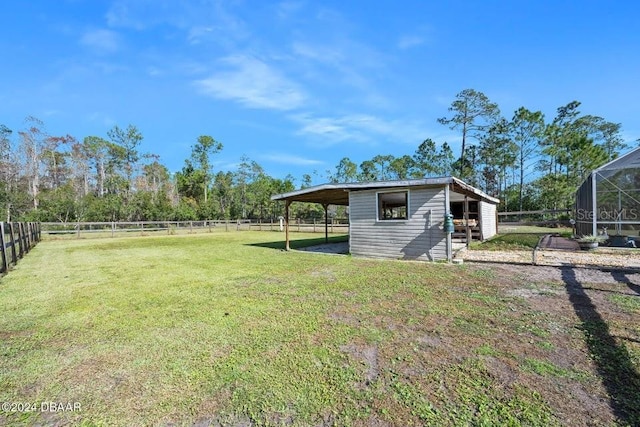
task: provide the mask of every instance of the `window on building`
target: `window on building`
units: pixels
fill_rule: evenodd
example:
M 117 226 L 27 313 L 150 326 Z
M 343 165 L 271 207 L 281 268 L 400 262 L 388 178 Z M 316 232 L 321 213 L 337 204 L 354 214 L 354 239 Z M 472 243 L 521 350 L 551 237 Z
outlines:
M 399 192 L 394 192 L 378 193 L 378 220 L 404 220 L 408 219 L 408 191 L 401 191 Z

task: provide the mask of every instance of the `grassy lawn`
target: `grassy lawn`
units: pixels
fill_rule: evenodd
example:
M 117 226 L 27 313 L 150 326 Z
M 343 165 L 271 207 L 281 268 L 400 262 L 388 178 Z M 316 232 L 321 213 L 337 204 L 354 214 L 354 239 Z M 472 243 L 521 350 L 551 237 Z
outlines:
M 509 225 L 507 226 L 499 226 L 499 230 L 500 234 L 485 242 L 473 242 L 470 249 L 491 250 L 501 251 L 506 250 L 533 250 L 538 243 L 541 237 L 547 234 L 559 234 L 564 237 L 570 237 L 572 233 L 571 228 L 553 228 L 533 226 Z
M 631 390 L 617 395 L 608 386 L 591 348 L 595 334 L 588 335 L 573 310 L 563 283 L 485 266 L 371 260 L 282 250 L 281 232 L 232 232 L 207 234 L 41 242 L 0 284 L 0 402 L 32 403 L 39 409 L 33 412 L 17 411 L 17 407 L 0 409 L 0 425 L 263 425 L 339 426 L 346 425 L 516 425 L 536 426 L 640 423 L 639 404 Z M 640 361 L 639 298 L 625 293 L 629 285 L 622 283 L 598 290 L 597 307 L 604 315 L 612 334 L 631 337 L 619 345 L 632 376 L 630 386 L 635 388 Z M 74 411 L 39 411 L 44 401 L 79 407 Z M 295 234 L 293 248 L 307 243 L 318 234 Z M 611 399 L 625 400 L 618 412 L 610 408 Z

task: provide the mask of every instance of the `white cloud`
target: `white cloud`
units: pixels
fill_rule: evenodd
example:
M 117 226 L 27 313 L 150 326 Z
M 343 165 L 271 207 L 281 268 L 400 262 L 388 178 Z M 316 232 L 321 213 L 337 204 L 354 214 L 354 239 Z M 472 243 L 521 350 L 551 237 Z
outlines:
M 109 26 L 116 27 L 127 27 L 134 28 L 138 30 L 144 29 L 145 27 L 144 23 L 136 17 L 136 12 L 131 9 L 132 5 L 121 1 L 117 1 L 112 4 L 106 15 L 106 19 Z
M 345 59 L 345 55 L 341 48 L 333 46 L 313 46 L 307 43 L 297 42 L 293 42 L 292 47 L 293 53 L 299 56 L 323 63 L 337 65 Z
M 348 140 L 355 142 L 363 142 L 367 140 L 366 135 L 362 134 L 351 122 L 348 117 L 337 118 L 335 117 L 316 117 L 306 114 L 300 114 L 290 117 L 301 125 L 301 127 L 296 134 L 305 135 L 317 136 L 322 138 L 323 143 L 328 144 L 332 144 Z
M 92 112 L 85 116 L 86 120 L 92 123 L 96 123 L 108 127 L 112 126 L 116 124 L 116 120 L 108 114 L 101 112 Z
M 324 145 L 329 146 L 337 143 L 346 142 L 374 145 L 378 145 L 391 143 L 413 145 L 417 146 L 420 142 L 434 133 L 423 122 L 406 119 L 389 120 L 367 114 L 354 114 L 337 117 L 315 117 L 309 114 L 299 114 L 289 117 L 301 125 L 297 133 L 302 136 L 319 137 Z
M 297 12 L 303 7 L 303 3 L 294 1 L 283 1 L 277 5 L 276 13 L 278 17 L 283 20 L 288 19 Z
M 423 37 L 411 35 L 407 35 L 401 37 L 398 42 L 398 48 L 402 50 L 406 50 L 423 44 L 425 43 L 425 39 Z
M 298 156 L 285 154 L 281 153 L 274 153 L 261 156 L 262 159 L 270 161 L 276 163 L 292 165 L 301 166 L 306 166 L 319 165 L 325 163 L 321 161 L 313 159 L 309 159 Z
M 306 98 L 303 92 L 296 83 L 289 80 L 278 71 L 259 59 L 245 56 L 236 55 L 225 58 L 223 62 L 232 67 L 231 71 L 218 72 L 208 78 L 194 82 L 201 92 L 215 98 L 233 100 L 247 107 L 280 110 L 292 110 L 302 106 Z
M 140 31 L 159 26 L 167 25 L 176 28 L 185 34 L 186 40 L 192 45 L 209 42 L 232 48 L 238 40 L 244 40 L 249 37 L 251 33 L 250 29 L 240 17 L 232 12 L 238 5 L 231 2 L 226 2 L 222 0 L 204 0 L 196 2 L 191 2 L 180 0 L 138 0 L 134 1 L 126 0 L 114 0 L 106 15 L 106 20 L 109 27 L 116 28 L 129 28 Z
M 211 34 L 214 30 L 214 28 L 210 26 L 197 26 L 189 29 L 187 38 L 190 43 L 195 45 L 201 43 L 202 39 L 207 36 Z
M 119 50 L 120 46 L 119 38 L 116 32 L 109 30 L 100 29 L 96 30 L 92 30 L 87 32 L 81 37 L 80 42 L 83 45 L 93 49 L 98 53 L 113 53 Z

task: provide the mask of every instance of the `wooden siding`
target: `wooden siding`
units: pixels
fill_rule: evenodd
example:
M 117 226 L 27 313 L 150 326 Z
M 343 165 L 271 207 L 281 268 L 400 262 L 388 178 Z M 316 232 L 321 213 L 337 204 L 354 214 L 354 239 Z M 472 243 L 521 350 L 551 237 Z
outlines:
M 488 239 L 492 237 L 497 233 L 497 229 L 496 216 L 497 208 L 495 204 L 486 202 L 484 201 L 480 201 L 479 204 L 480 217 L 481 237 L 484 240 Z
M 446 260 L 446 235 L 443 229 L 443 225 L 445 210 L 445 191 L 443 187 L 435 188 L 409 188 L 409 220 L 393 221 L 377 221 L 377 190 L 351 191 L 349 195 L 350 217 L 350 252 L 355 256 L 379 258 L 429 260 Z M 399 188 L 393 191 L 408 191 L 406 189 Z

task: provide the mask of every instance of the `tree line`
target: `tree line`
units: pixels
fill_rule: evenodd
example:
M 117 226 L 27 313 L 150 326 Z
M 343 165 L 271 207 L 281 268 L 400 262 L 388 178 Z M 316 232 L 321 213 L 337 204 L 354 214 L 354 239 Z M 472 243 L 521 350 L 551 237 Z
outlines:
M 548 121 L 542 112 L 520 107 L 508 118 L 502 116 L 499 107 L 484 94 L 473 89 L 466 89 L 457 94 L 449 109 L 449 115 L 437 121 L 460 134 L 461 138 L 461 154 L 456 157 L 447 141 L 440 144 L 428 138 L 419 145 L 414 153 L 401 156 L 378 155 L 357 165 L 347 157 L 343 158 L 330 175 L 331 182 L 342 182 L 404 179 L 453 175 L 501 200 L 500 211 L 506 211 L 572 208 L 574 201 L 574 192 L 590 171 L 616 158 L 624 150 L 629 148 L 621 136 L 621 124 L 610 122 L 601 117 L 581 114 L 578 100 L 557 108 L 555 117 Z
M 199 137 L 192 146 L 190 155 L 179 172 L 172 174 L 156 154 L 140 152 L 140 146 L 144 136 L 134 124 L 123 128 L 116 125 L 103 136 L 88 136 L 80 141 L 71 135 L 55 136 L 48 134 L 42 121 L 34 117 L 26 117 L 24 129 L 15 133 L 4 125 L 0 125 L 0 203 L 3 219 L 8 220 L 67 222 L 72 221 L 131 221 L 266 218 L 275 218 L 281 214 L 282 206 L 270 200 L 271 195 L 294 190 L 293 177 L 278 179 L 268 176 L 258 163 L 243 156 L 237 171 L 213 173 L 211 157 L 223 149 L 223 145 L 207 134 Z
M 148 220 L 257 219 L 274 220 L 284 212 L 282 204 L 270 200 L 271 195 L 295 190 L 295 178 L 289 175 L 282 179 L 270 177 L 257 162 L 243 156 L 236 171 L 213 171 L 212 158 L 223 149 L 223 144 L 207 134 L 198 136 L 180 172 L 171 174 L 158 155 L 139 151 L 144 134 L 133 124 L 123 128 L 116 125 L 103 136 L 88 136 L 79 141 L 72 135 L 56 136 L 48 134 L 42 120 L 27 116 L 24 128 L 16 132 L 0 124 L 0 215 L 8 221 L 137 221 Z M 459 157 L 455 155 L 449 143 L 425 139 L 413 153 L 400 156 L 379 154 L 358 164 L 347 157 L 342 158 L 333 170 L 326 171 L 326 180 L 333 182 L 348 182 L 405 179 L 454 175 L 500 199 L 502 211 L 568 208 L 572 206 L 575 189 L 591 170 L 617 157 L 627 146 L 620 135 L 621 125 L 609 122 L 601 117 L 580 114 L 580 102 L 574 101 L 558 108 L 555 117 L 548 121 L 542 112 L 519 107 L 510 118 L 503 117 L 497 104 L 490 101 L 482 92 L 467 88 L 457 94 L 448 110 L 449 115 L 437 121 L 460 134 L 462 143 Z M 321 218 L 324 212 L 319 205 L 301 203 L 292 205 L 292 216 L 305 218 Z M 311 186 L 312 176 L 307 173 L 301 177 L 299 188 Z M 345 213 L 334 209 L 332 215 Z

